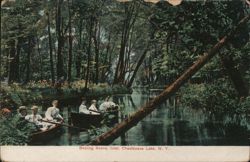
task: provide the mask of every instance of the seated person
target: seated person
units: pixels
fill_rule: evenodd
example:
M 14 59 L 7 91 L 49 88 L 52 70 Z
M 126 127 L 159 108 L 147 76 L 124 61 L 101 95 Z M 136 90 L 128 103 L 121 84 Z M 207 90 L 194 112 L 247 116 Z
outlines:
M 46 112 L 45 114 L 45 118 L 48 120 L 52 121 L 53 120 L 58 120 L 62 121 L 63 119 L 63 118 L 60 114 L 59 108 L 57 108 L 58 104 L 58 100 L 54 100 L 52 103 L 52 107 L 49 107 Z
M 36 106 L 32 106 L 31 111 L 32 109 L 32 114 L 28 115 L 25 116 L 25 120 L 29 121 L 30 122 L 35 124 L 38 129 L 43 129 L 43 126 L 44 128 L 42 121 L 41 123 L 42 117 L 42 116 L 38 114 L 38 107 Z
M 100 114 L 96 106 L 97 101 L 96 100 L 92 100 L 91 102 L 91 106 L 89 108 L 90 114 L 92 114 L 99 115 Z
M 5 108 L 1 109 L 0 113 L 0 117 L 9 118 L 11 116 L 11 112 L 10 108 Z
M 100 108 L 99 106 L 100 111 L 106 111 L 115 107 L 117 105 L 113 102 L 108 100 L 111 98 L 108 96 L 105 100 L 100 106 Z
M 90 113 L 88 109 L 87 110 L 86 102 L 85 98 L 82 98 L 82 102 L 79 108 L 79 113 L 91 114 Z
M 18 109 L 18 115 L 21 119 L 25 119 L 25 115 L 26 117 L 28 113 L 27 114 L 27 110 L 26 106 L 20 106 Z

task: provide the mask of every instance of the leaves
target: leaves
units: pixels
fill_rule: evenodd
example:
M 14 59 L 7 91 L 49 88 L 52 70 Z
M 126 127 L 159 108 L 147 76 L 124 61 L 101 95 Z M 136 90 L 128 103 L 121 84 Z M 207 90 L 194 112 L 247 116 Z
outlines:
M 33 131 L 36 130 L 36 129 L 33 124 L 27 123 L 26 122 L 22 120 L 16 115 L 6 119 L 7 118 L 0 118 L 0 144 L 3 145 L 27 145 L 30 136 Z

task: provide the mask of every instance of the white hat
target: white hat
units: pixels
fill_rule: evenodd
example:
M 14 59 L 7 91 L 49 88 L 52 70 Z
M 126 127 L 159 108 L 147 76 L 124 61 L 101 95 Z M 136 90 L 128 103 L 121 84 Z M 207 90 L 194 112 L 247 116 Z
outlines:
M 37 109 L 38 111 L 38 106 L 33 106 L 32 105 L 31 110 Z

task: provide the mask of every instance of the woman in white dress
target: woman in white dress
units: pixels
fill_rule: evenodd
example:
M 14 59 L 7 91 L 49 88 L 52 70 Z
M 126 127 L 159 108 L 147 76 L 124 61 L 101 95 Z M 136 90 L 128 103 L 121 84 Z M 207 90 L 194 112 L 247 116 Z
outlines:
M 90 114 L 97 115 L 99 115 L 100 114 L 96 106 L 97 101 L 96 100 L 92 100 L 91 103 L 91 105 L 88 110 L 90 111 Z

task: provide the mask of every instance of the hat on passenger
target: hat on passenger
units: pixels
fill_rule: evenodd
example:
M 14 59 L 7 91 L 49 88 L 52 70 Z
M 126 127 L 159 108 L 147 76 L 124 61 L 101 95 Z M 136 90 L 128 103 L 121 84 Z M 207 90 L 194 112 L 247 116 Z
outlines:
M 98 102 L 96 100 L 92 100 L 91 102 L 92 104 Z
M 31 110 L 36 110 L 34 109 L 38 110 L 38 106 L 33 106 L 32 105 Z
M 21 106 L 18 108 L 18 112 L 20 112 L 24 110 L 27 110 L 27 107 L 25 106 Z

